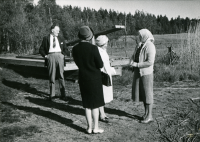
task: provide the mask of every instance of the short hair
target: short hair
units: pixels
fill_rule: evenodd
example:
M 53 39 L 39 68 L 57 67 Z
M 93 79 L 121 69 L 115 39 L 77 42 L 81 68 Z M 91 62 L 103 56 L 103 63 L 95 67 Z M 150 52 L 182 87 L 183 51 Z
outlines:
M 56 23 L 54 23 L 51 27 L 50 29 L 52 30 L 53 29 L 57 26 L 59 27 L 60 26 Z

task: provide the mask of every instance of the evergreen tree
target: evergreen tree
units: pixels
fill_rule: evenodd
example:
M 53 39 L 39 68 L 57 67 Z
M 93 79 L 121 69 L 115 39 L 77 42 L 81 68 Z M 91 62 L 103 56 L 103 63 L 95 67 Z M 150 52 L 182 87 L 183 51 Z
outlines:
M 127 14 L 113 10 L 108 10 L 101 8 L 97 11 L 93 9 L 84 7 L 82 11 L 80 7 L 73 7 L 70 5 L 64 6 L 62 7 L 56 4 L 56 0 L 39 0 L 37 7 L 33 5 L 33 0 L 0 0 L 0 43 L 0 52 L 7 50 L 21 54 L 30 53 L 37 53 L 42 40 L 42 37 L 50 33 L 50 26 L 54 23 L 58 23 L 61 29 L 60 34 L 62 36 L 68 41 L 73 41 L 71 40 L 77 39 L 77 35 L 79 28 L 83 25 L 87 25 L 91 27 L 96 32 L 104 31 L 104 30 L 112 28 L 112 26 L 117 25 L 126 25 L 126 30 L 128 35 L 135 35 L 139 29 L 146 28 L 150 30 L 154 34 L 168 34 L 183 33 L 188 31 L 188 27 L 192 26 L 194 30 L 198 19 L 180 18 L 180 17 L 168 19 L 166 15 L 162 16 L 161 14 L 157 16 L 137 10 L 134 14 L 129 13 Z M 125 34 L 124 30 L 119 31 L 108 35 L 110 39 L 116 39 L 121 36 Z

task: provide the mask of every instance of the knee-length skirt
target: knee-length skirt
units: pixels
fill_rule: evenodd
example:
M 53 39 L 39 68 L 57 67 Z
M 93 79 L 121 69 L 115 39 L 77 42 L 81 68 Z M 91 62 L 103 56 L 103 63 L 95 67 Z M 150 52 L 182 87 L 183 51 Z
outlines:
M 142 101 L 143 102 L 147 104 L 152 104 L 153 102 L 153 73 L 148 75 L 140 76 L 139 69 L 140 68 L 134 68 L 133 82 L 132 85 L 132 100 L 136 102 Z
M 90 108 L 92 109 L 100 107 L 105 105 L 104 99 L 103 97 L 103 93 L 102 80 L 100 79 L 95 79 L 97 80 L 83 81 L 79 81 L 79 85 L 82 99 L 82 103 L 84 108 Z

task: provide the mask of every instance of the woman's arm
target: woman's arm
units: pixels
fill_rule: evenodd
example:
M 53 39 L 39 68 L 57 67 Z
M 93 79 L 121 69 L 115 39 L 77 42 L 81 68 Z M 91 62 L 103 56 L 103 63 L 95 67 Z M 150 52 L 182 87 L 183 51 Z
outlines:
M 134 62 L 135 54 L 136 50 L 137 52 L 138 44 L 135 48 L 133 53 L 131 57 L 130 56 L 129 65 L 132 65 Z
M 154 64 L 156 51 L 155 48 L 154 44 L 153 43 L 146 45 L 150 47 L 148 47 L 146 53 L 147 57 L 147 60 L 143 62 L 138 63 L 138 65 L 136 65 L 140 68 L 143 68 L 148 67 Z

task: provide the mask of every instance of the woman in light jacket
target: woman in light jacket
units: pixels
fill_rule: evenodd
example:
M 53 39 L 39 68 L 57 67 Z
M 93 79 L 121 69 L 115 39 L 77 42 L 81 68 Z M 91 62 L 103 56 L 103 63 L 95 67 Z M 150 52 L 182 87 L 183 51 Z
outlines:
M 139 29 L 139 36 L 140 42 L 136 48 L 130 61 L 130 66 L 134 67 L 134 72 L 132 88 L 132 97 L 133 101 L 137 102 L 142 101 L 144 105 L 145 110 L 145 114 L 142 117 L 141 123 L 149 123 L 153 121 L 152 111 L 153 105 L 153 69 L 156 51 L 154 44 L 154 38 L 152 34 L 149 30 L 145 29 L 141 29 L 140 31 Z
M 101 71 L 106 73 L 110 76 L 111 82 L 111 86 L 107 86 L 103 85 L 103 90 L 104 102 L 107 103 L 111 102 L 113 99 L 113 92 L 112 79 L 112 75 L 116 74 L 116 72 L 114 68 L 110 66 L 109 56 L 106 49 L 107 49 L 108 39 L 108 37 L 104 35 L 101 35 L 96 38 L 95 42 L 98 47 L 98 49 L 102 59 L 104 65 L 102 69 L 101 67 Z M 108 122 L 108 118 L 109 119 L 106 115 L 104 111 L 104 106 L 103 106 L 99 108 L 100 112 L 100 121 L 107 122 Z

